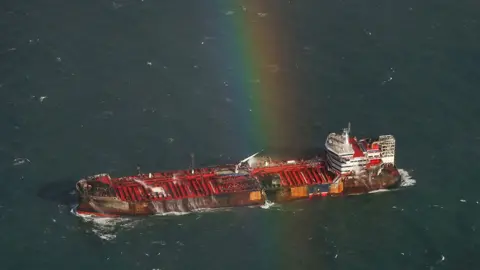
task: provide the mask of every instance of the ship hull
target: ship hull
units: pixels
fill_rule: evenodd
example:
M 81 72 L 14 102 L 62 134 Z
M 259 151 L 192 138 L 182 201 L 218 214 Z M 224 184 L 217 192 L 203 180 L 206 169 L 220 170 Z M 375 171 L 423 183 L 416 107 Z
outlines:
M 177 199 L 158 201 L 136 202 L 129 202 L 119 201 L 116 197 L 104 198 L 80 198 L 80 203 L 76 210 L 78 214 L 105 216 L 134 216 L 157 215 L 164 215 L 172 213 L 179 213 L 198 212 L 204 210 L 235 207 L 261 205 L 266 202 L 260 191 L 251 191 L 249 192 L 242 192 L 229 194 L 215 195 L 202 197 Z
M 252 190 L 250 191 L 200 197 L 154 201 L 129 202 L 120 200 L 116 197 L 104 197 L 84 196 L 79 193 L 79 204 L 77 207 L 76 212 L 81 215 L 90 215 L 102 217 L 134 216 L 165 215 L 176 213 L 202 212 L 200 211 L 209 210 L 226 208 L 248 206 L 258 206 L 263 205 L 267 202 L 280 203 L 317 197 L 338 196 L 368 193 L 377 190 L 397 188 L 400 184 L 401 178 L 396 168 L 389 168 L 380 174 L 369 179 L 362 179 L 360 176 L 342 180 L 341 186 L 334 183 L 329 183 L 310 185 L 303 185 L 291 187 L 283 187 L 268 189 Z
M 343 185 L 344 189 L 344 193 L 349 195 L 360 194 L 368 193 L 373 191 L 385 189 L 394 189 L 399 187 L 401 183 L 401 177 L 397 169 L 393 167 L 386 167 L 384 172 L 377 176 L 369 180 L 368 177 L 360 177 L 348 179 L 345 180 Z

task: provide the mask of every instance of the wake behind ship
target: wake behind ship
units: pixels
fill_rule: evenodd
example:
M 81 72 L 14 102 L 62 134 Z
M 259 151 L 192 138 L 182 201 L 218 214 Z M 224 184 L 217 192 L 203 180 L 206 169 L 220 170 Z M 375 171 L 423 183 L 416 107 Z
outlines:
M 327 136 L 324 153 L 319 153 L 320 157 L 312 159 L 274 160 L 267 156 L 252 155 L 239 163 L 204 168 L 150 173 L 114 178 L 107 174 L 98 174 L 78 181 L 76 187 L 79 200 L 79 204 L 76 210 L 77 214 L 103 216 L 146 215 L 165 214 L 171 212 L 190 212 L 206 209 L 243 206 L 262 205 L 268 202 L 279 203 L 318 196 L 334 196 L 365 193 L 376 190 L 394 188 L 400 184 L 400 175 L 395 165 L 395 138 L 391 135 L 383 135 L 376 138 L 368 138 L 360 139 L 350 136 L 350 124 L 341 134 L 331 133 Z

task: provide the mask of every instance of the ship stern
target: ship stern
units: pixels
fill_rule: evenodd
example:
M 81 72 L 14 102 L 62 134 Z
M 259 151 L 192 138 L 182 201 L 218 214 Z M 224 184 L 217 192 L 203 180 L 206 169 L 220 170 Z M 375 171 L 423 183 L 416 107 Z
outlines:
M 398 170 L 395 165 L 391 164 L 384 165 L 374 169 L 371 169 L 368 174 L 351 176 L 343 179 L 344 183 L 344 188 L 343 193 L 349 195 L 354 194 L 358 194 L 367 193 L 379 190 L 392 189 L 398 188 L 401 183 L 401 176 Z
M 381 174 L 385 174 L 384 175 L 385 180 L 384 181 L 385 189 L 394 189 L 400 187 L 402 179 L 400 173 L 398 169 L 395 165 L 391 164 L 389 165 L 384 167 Z

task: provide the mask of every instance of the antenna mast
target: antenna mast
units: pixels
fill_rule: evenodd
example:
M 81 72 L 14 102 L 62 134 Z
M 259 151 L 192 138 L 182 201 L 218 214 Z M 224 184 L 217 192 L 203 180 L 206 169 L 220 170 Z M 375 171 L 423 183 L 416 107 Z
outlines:
M 345 138 L 345 144 L 347 144 L 348 146 L 349 142 L 349 135 L 351 126 L 349 121 L 348 123 L 348 127 L 343 129 L 343 135 Z
M 194 159 L 194 153 L 192 153 L 190 154 L 191 158 L 191 172 L 193 175 L 195 166 Z

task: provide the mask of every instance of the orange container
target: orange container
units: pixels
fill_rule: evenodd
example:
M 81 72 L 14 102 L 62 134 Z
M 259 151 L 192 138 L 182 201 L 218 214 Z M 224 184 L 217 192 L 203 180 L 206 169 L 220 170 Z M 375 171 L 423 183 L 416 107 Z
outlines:
M 291 193 L 291 196 L 295 198 L 306 197 L 308 196 L 307 187 L 308 186 L 302 186 L 298 187 L 293 187 L 290 189 Z
M 338 182 L 340 183 L 335 184 L 331 184 L 330 189 L 330 191 L 329 192 L 333 194 L 338 194 L 343 192 L 343 181 Z
M 249 195 L 250 201 L 258 201 L 262 199 L 261 192 L 259 191 L 252 191 L 254 192 L 250 192 L 250 197 Z

